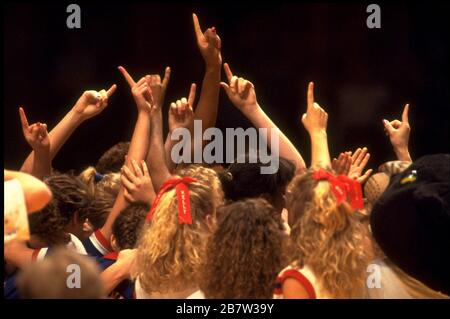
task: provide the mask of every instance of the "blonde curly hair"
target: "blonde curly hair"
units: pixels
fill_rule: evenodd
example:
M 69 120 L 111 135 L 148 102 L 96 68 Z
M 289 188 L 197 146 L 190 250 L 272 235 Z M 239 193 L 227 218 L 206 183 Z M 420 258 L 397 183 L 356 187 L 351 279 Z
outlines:
M 367 231 L 358 219 L 350 205 L 346 201 L 339 206 L 328 181 L 317 181 L 312 178 L 312 170 L 303 174 L 296 176 L 288 186 L 286 197 L 291 226 L 291 236 L 295 250 L 295 260 L 300 268 L 306 265 L 314 272 L 324 290 L 336 298 L 356 298 L 364 296 L 366 269 L 371 259 L 371 252 L 366 250 Z
M 105 193 L 110 196 L 117 197 L 121 184 L 120 177 L 120 173 L 112 173 L 104 174 L 102 179 L 96 183 L 95 177 L 98 172 L 94 167 L 90 166 L 80 173 L 78 177 L 87 185 L 89 193 L 95 197 L 100 196 Z
M 192 219 L 192 224 L 178 224 L 178 202 L 176 192 L 173 188 L 166 192 L 161 198 L 153 214 L 150 222 L 145 225 L 138 243 L 138 249 L 135 266 L 132 272 L 133 277 L 139 277 L 139 282 L 143 290 L 148 294 L 157 293 L 172 293 L 182 291 L 189 287 L 197 285 L 199 281 L 199 272 L 204 256 L 207 240 L 211 232 L 206 220 L 207 215 L 215 216 L 216 207 L 223 201 L 223 195 L 217 175 L 213 170 L 193 165 L 177 172 L 181 175 L 196 178 L 197 182 L 186 184 L 190 192 L 190 200 Z

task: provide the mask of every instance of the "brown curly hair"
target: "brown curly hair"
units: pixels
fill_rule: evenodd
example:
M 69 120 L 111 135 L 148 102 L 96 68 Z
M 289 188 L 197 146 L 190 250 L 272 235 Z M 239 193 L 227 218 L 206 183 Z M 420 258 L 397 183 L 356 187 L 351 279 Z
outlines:
M 37 213 L 28 215 L 30 234 L 36 236 L 48 246 L 52 246 L 65 245 L 69 240 L 68 234 L 65 231 L 65 226 L 64 222 L 59 213 L 56 201 L 52 200 L 47 205 L 47 206 Z
M 287 207 L 289 214 L 289 222 L 291 226 L 291 236 L 296 252 L 295 260 L 299 267 L 309 266 L 318 279 L 324 289 L 333 296 L 337 298 L 344 298 L 361 297 L 364 293 L 366 269 L 371 259 L 371 252 L 367 251 L 366 246 L 368 233 L 348 203 L 338 204 L 328 181 L 318 181 L 312 178 L 312 169 L 305 173 L 296 176 L 288 186 L 286 197 Z
M 147 294 L 157 293 L 174 293 L 185 290 L 186 288 L 198 285 L 200 268 L 205 249 L 206 243 L 211 231 L 206 221 L 207 214 L 215 218 L 216 207 L 222 203 L 223 197 L 220 187 L 220 182 L 216 174 L 213 170 L 199 166 L 194 166 L 183 169 L 180 173 L 197 179 L 197 182 L 189 183 L 190 199 L 192 219 L 193 224 L 178 224 L 178 202 L 175 190 L 171 189 L 162 195 L 150 222 L 145 224 L 139 240 L 135 267 L 132 272 L 133 277 L 139 277 L 140 285 Z
M 121 212 L 115 220 L 112 226 L 112 233 L 116 239 L 119 250 L 129 249 L 133 249 L 137 242 L 138 237 L 145 221 L 145 218 L 149 210 L 149 205 L 141 203 L 132 203 L 124 209 Z
M 285 242 L 290 240 L 283 231 L 283 226 L 278 218 L 274 218 L 277 214 L 274 208 L 263 199 L 247 199 L 218 208 L 218 213 L 221 217 L 216 230 L 208 242 L 200 287 L 206 298 L 217 298 L 222 299 L 237 298 L 242 299 L 271 298 L 276 277 L 279 272 L 288 262 L 285 252 Z
M 102 174 L 112 173 L 119 172 L 125 161 L 125 156 L 128 152 L 130 144 L 130 142 L 119 142 L 106 151 L 99 159 L 95 167 L 96 171 Z

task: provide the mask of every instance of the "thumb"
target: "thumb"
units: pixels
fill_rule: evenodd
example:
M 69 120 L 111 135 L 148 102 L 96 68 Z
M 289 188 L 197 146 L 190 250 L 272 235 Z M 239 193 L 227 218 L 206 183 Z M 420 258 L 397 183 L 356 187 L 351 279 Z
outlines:
M 228 96 L 230 96 L 230 89 L 229 85 L 224 82 L 220 82 L 221 87 L 224 89 Z
M 392 134 L 395 130 L 391 124 L 390 123 L 390 122 L 385 119 L 383 119 L 383 124 L 385 128 L 389 134 Z
M 306 120 L 307 115 L 308 114 L 304 113 L 301 118 L 301 122 L 304 124 Z

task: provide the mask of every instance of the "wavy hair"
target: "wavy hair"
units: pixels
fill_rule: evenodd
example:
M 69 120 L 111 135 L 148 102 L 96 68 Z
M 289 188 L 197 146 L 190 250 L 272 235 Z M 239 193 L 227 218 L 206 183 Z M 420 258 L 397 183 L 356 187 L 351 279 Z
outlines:
M 295 259 L 300 267 L 309 266 L 314 273 L 325 290 L 336 298 L 357 298 L 363 295 L 365 284 L 366 268 L 371 258 L 371 253 L 366 250 L 367 231 L 361 223 L 348 203 L 337 204 L 336 199 L 327 181 L 317 181 L 312 178 L 312 170 L 303 174 L 296 176 L 289 185 L 287 191 L 287 207 L 290 215 L 291 231 L 291 237 L 295 250 Z
M 94 167 L 90 166 L 83 171 L 78 175 L 79 179 L 85 183 L 91 196 L 97 197 L 105 193 L 115 198 L 118 194 L 121 184 L 120 178 L 120 174 L 115 172 L 111 173 L 104 174 L 102 179 L 100 181 L 96 181 L 96 177 L 97 171 Z
M 169 190 L 161 197 L 160 201 L 153 214 L 151 221 L 144 226 L 137 246 L 138 250 L 135 267 L 132 275 L 139 278 L 140 285 L 146 293 L 170 293 L 182 291 L 199 283 L 199 271 L 204 255 L 206 243 L 211 231 L 206 222 L 207 215 L 215 216 L 216 207 L 222 202 L 223 196 L 220 187 L 220 182 L 215 172 L 207 168 L 193 166 L 178 172 L 186 176 L 196 178 L 198 182 L 191 183 L 187 185 L 189 189 L 192 219 L 193 224 L 178 224 L 178 202 L 176 193 L 174 189 Z
M 284 228 L 279 218 L 274 218 L 277 214 L 274 208 L 264 199 L 248 199 L 220 207 L 217 212 L 221 217 L 216 230 L 208 242 L 205 261 L 200 288 L 208 299 L 212 298 L 227 299 L 233 298 L 244 299 L 251 299 L 272 298 L 273 287 L 277 274 L 288 262 L 285 252 L 285 244 L 289 239 L 283 231 Z

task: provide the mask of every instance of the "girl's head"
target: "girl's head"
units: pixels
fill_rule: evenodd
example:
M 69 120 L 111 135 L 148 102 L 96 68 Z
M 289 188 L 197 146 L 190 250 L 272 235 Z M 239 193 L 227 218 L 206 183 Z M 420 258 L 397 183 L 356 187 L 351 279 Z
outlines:
M 328 180 L 315 180 L 312 170 L 296 176 L 288 187 L 286 197 L 287 207 L 289 214 L 289 224 L 291 228 L 291 236 L 296 252 L 296 259 L 300 266 L 308 265 L 320 281 L 324 289 L 334 296 L 342 298 L 360 296 L 364 288 L 366 268 L 370 260 L 371 253 L 367 250 L 367 231 L 358 219 L 350 205 L 345 200 L 342 204 L 338 203 Z
M 261 167 L 266 166 L 259 161 L 256 163 L 250 163 L 250 159 L 247 154 L 245 158 L 245 163 L 235 163 L 231 164 L 226 172 L 220 174 L 226 200 L 235 201 L 250 198 L 257 198 L 261 197 L 265 199 L 277 210 L 280 214 L 285 206 L 284 196 L 286 187 L 294 176 L 295 172 L 295 165 L 287 159 L 280 158 L 278 171 L 273 174 L 261 174 Z
M 217 228 L 208 242 L 200 286 L 206 298 L 272 298 L 273 285 L 279 271 L 284 267 L 286 262 L 285 253 L 286 236 L 283 231 L 283 227 L 278 218 L 274 218 L 274 208 L 263 199 L 248 199 L 223 206 L 218 209 L 219 220 Z
M 215 172 L 210 169 L 197 166 L 185 169 L 181 172 L 192 177 L 197 181 L 185 184 L 189 191 L 190 208 L 192 219 L 192 224 L 180 224 L 179 219 L 179 205 L 177 192 L 175 188 L 170 188 L 162 195 L 153 212 L 151 219 L 144 227 L 139 240 L 136 267 L 134 275 L 139 277 L 141 287 L 149 294 L 156 292 L 161 293 L 172 293 L 194 288 L 198 285 L 199 270 L 204 254 L 206 241 L 215 224 L 216 207 L 221 204 L 222 198 L 219 181 Z
M 30 233 L 32 241 L 36 243 L 36 239 L 40 246 L 45 247 L 52 246 L 65 245 L 69 239 L 65 230 L 65 225 L 58 210 L 57 203 L 53 198 L 42 210 L 37 213 L 28 215 Z M 39 248 L 34 244 L 35 248 Z
M 112 227 L 111 243 L 114 250 L 119 251 L 126 249 L 131 249 L 135 248 L 136 244 L 146 217 L 150 207 L 146 204 L 140 203 L 134 203 L 124 208 L 115 220 Z
M 125 157 L 129 151 L 130 142 L 119 142 L 106 151 L 99 159 L 95 167 L 96 171 L 101 174 L 116 173 L 120 172 L 121 167 L 123 166 L 125 161 Z
M 101 192 L 102 193 L 97 193 L 97 195 L 91 200 L 90 204 L 86 210 L 84 210 L 84 214 L 79 218 L 85 221 L 85 224 L 88 224 L 92 231 L 94 231 L 103 227 L 110 212 L 113 206 L 116 197 L 111 196 L 110 194 Z
M 55 174 L 46 179 L 46 182 L 51 190 L 53 195 L 52 201 L 56 207 L 66 231 L 72 233 L 81 239 L 85 238 L 86 236 L 90 235 L 91 229 L 86 222 L 89 207 L 93 198 L 89 193 L 84 183 L 76 177 L 66 174 Z
M 87 167 L 79 176 L 80 180 L 86 184 L 88 190 L 91 195 L 96 197 L 102 193 L 106 193 L 114 197 L 117 197 L 120 187 L 120 173 L 112 173 L 102 174 L 98 173 L 94 167 Z

